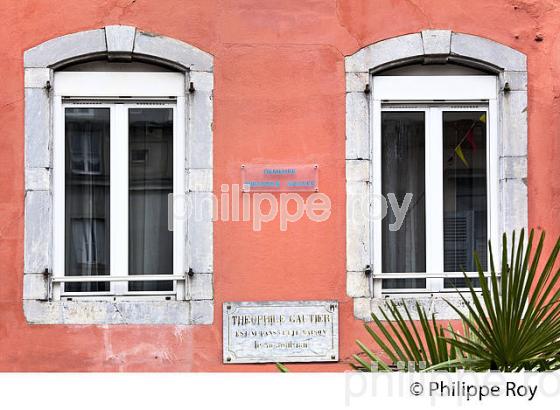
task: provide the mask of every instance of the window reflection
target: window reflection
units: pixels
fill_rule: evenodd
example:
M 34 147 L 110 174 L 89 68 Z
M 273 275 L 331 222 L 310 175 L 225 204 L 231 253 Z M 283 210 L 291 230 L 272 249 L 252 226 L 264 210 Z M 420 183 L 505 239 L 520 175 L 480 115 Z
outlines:
M 66 169 L 65 182 L 66 186 L 65 203 L 65 268 L 67 276 L 86 276 L 109 275 L 109 233 L 108 229 L 110 212 L 109 197 L 110 165 L 109 160 L 110 138 L 110 110 L 106 108 L 65 108 L 65 145 Z M 65 292 L 79 292 L 110 291 L 109 282 L 87 282 L 83 283 L 65 283 Z
M 155 274 L 173 274 L 173 234 L 168 229 L 168 195 L 173 192 L 173 110 L 169 108 L 135 108 L 129 110 L 129 269 L 130 275 Z M 129 283 L 129 291 L 172 291 L 173 281 L 141 281 Z
M 474 252 L 476 251 L 480 259 L 483 269 L 487 269 L 487 171 L 486 116 L 485 112 L 475 111 L 462 111 L 454 112 L 443 112 L 443 177 L 444 199 L 444 268 L 446 272 L 476 271 L 474 260 Z
M 394 222 L 387 217 L 382 220 L 382 272 L 387 273 L 426 272 L 425 231 L 425 112 L 382 112 L 382 193 L 385 198 L 390 194 L 394 194 L 398 203 L 402 203 L 407 193 L 412 193 L 412 200 L 402 226 L 398 231 L 391 231 L 388 225 Z M 425 280 L 411 279 L 387 279 L 383 281 L 383 288 L 412 288 L 425 287 Z

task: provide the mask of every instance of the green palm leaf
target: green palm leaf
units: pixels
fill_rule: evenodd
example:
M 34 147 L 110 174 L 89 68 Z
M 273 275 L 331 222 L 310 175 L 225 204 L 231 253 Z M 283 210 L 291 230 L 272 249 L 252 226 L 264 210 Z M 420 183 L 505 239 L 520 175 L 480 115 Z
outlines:
M 363 353 L 370 361 L 369 363 L 357 354 L 353 356 L 358 364 L 352 364 L 352 368 L 367 372 L 380 370 L 385 371 L 393 370 L 420 371 L 431 368 L 442 370 L 453 371 L 463 358 L 462 353 L 458 353 L 456 347 L 449 345 L 446 340 L 443 327 L 437 324 L 434 316 L 429 320 L 423 307 L 417 303 L 415 307 L 418 313 L 418 319 L 414 320 L 406 304 L 399 305 L 393 300 L 386 302 L 385 307 L 379 309 L 383 320 L 372 312 L 372 318 L 377 328 L 376 330 L 366 323 L 365 328 L 376 344 L 389 359 L 388 363 L 384 362 L 359 340 L 355 341 Z
M 479 260 L 475 256 L 475 260 L 482 290 L 477 292 L 470 280 L 466 279 L 470 297 L 469 301 L 464 295 L 460 295 L 467 307 L 469 316 L 448 301 L 449 305 L 458 313 L 463 322 L 465 330 L 463 335 L 448 329 L 447 343 L 466 353 L 469 361 L 476 364 L 476 370 L 494 370 L 509 371 L 532 370 L 550 370 L 560 367 L 560 287 L 557 286 L 560 280 L 560 269 L 554 270 L 560 248 L 560 240 L 557 241 L 544 265 L 540 262 L 544 247 L 545 234 L 543 232 L 534 251 L 533 247 L 534 231 L 530 232 L 526 247 L 523 229 L 517 242 L 514 234 L 512 235 L 511 250 L 508 261 L 508 243 L 506 235 L 503 236 L 501 271 L 501 275 L 495 270 L 491 244 L 489 242 L 490 261 L 489 284 Z M 468 368 L 471 364 L 464 361 L 462 365 Z
M 433 371 L 440 370 L 453 371 L 458 368 L 479 371 L 495 370 L 508 371 L 534 370 L 549 371 L 560 369 L 560 269 L 555 268 L 560 248 L 560 238 L 555 244 L 546 260 L 542 261 L 545 234 L 542 233 L 535 248 L 535 234 L 532 230 L 525 244 L 525 233 L 523 229 L 517 239 L 514 231 L 509 245 L 506 234 L 502 239 L 501 260 L 497 266 L 489 241 L 489 272 L 485 273 L 477 254 L 474 259 L 481 288 L 475 288 L 472 280 L 465 274 L 468 292 L 458 293 L 464 305 L 460 307 L 446 301 L 459 316 L 462 323 L 462 329 L 438 325 L 434 316 L 429 319 L 423 307 L 416 302 L 418 318 L 414 320 L 405 303 L 398 304 L 391 300 L 380 311 L 381 316 L 371 313 L 376 329 L 366 324 L 366 330 L 389 361 L 384 362 L 359 340 L 357 344 L 370 363 L 355 355 L 357 363 L 352 366 L 363 371 L 372 371 L 376 362 L 381 370 L 397 369 Z

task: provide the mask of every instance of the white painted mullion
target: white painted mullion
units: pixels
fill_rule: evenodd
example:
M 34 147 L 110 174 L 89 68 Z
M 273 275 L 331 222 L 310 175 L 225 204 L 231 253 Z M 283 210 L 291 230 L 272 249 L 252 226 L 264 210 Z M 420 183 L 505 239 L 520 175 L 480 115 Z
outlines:
M 500 248 L 499 215 L 501 215 L 500 209 L 499 186 L 499 160 L 498 131 L 498 104 L 496 99 L 489 100 L 486 121 L 487 143 L 487 202 L 487 210 L 488 236 L 492 243 L 494 250 Z M 500 270 L 501 262 L 501 252 L 495 252 L 494 257 L 496 267 Z M 487 262 L 488 272 L 490 269 L 490 256 L 487 248 L 488 255 Z
M 128 108 L 121 104 L 111 106 L 110 164 L 110 276 L 128 276 L 128 208 L 129 204 L 128 191 L 129 184 L 128 134 Z M 127 282 L 111 282 L 111 291 L 117 295 L 125 294 L 129 288 Z
M 372 159 L 371 170 L 372 176 L 371 181 L 370 198 L 370 207 L 374 206 L 382 196 L 382 143 L 381 100 L 372 100 L 372 120 L 371 129 L 373 135 L 370 154 Z M 382 289 L 382 279 L 376 279 L 376 275 L 382 274 L 382 219 L 370 217 L 371 236 L 370 257 L 372 263 L 371 267 L 373 276 L 373 297 L 381 297 Z M 377 212 L 373 208 L 370 211 L 370 216 Z
M 425 167 L 425 194 L 426 218 L 426 273 L 440 273 L 444 271 L 443 250 L 444 246 L 443 229 L 443 142 L 442 109 L 437 107 L 431 107 L 426 112 Z M 439 291 L 443 289 L 443 278 L 427 278 L 427 289 L 434 291 Z
M 185 155 L 186 151 L 185 146 L 185 97 L 178 97 L 176 107 L 174 107 L 173 144 L 173 206 L 168 212 L 172 212 L 173 222 L 173 274 L 177 275 L 181 275 L 185 274 L 186 267 L 185 262 L 185 238 L 186 226 L 185 209 L 176 209 L 176 207 L 185 206 L 186 202 L 185 193 Z M 184 300 L 186 294 L 185 285 L 185 281 L 175 281 L 175 287 L 178 300 Z
M 65 275 L 65 125 L 65 119 L 64 108 L 62 104 L 62 98 L 59 96 L 53 96 L 53 166 L 52 173 L 53 195 L 53 239 L 52 243 L 53 267 L 52 275 L 55 277 L 61 277 Z M 55 283 L 52 288 L 54 300 L 59 300 L 63 284 Z

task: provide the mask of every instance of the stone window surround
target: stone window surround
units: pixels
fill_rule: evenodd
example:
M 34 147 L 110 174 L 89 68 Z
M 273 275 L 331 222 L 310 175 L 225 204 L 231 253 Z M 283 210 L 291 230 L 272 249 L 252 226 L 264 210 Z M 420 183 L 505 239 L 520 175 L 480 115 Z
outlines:
M 445 30 L 426 30 L 418 33 L 408 34 L 376 42 L 345 58 L 346 86 L 346 181 L 347 207 L 346 249 L 347 295 L 353 298 L 355 318 L 363 320 L 371 320 L 371 313 L 384 304 L 384 297 L 374 297 L 373 277 L 365 273 L 368 265 L 373 267 L 371 230 L 369 218 L 352 216 L 352 203 L 370 204 L 371 166 L 371 129 L 370 94 L 366 91 L 374 74 L 386 69 L 412 64 L 444 64 L 449 62 L 477 68 L 494 73 L 497 77 L 499 86 L 498 107 L 499 187 L 499 231 L 526 228 L 528 223 L 527 187 L 527 63 L 525 55 L 509 47 L 482 37 Z M 457 315 L 442 298 L 462 304 L 458 296 L 448 293 L 441 295 L 419 295 L 415 297 L 392 296 L 408 307 L 412 315 L 417 317 L 415 303 L 419 302 L 430 314 L 435 312 L 437 319 L 459 319 Z
M 108 26 L 103 28 L 70 34 L 49 40 L 24 52 L 25 95 L 25 190 L 23 304 L 25 317 L 30 324 L 211 324 L 213 320 L 213 228 L 212 224 L 213 140 L 212 124 L 213 118 L 213 56 L 193 46 L 174 39 L 138 30 L 130 26 Z M 185 73 L 187 89 L 193 83 L 194 91 L 187 93 L 185 137 L 186 142 L 185 194 L 196 218 L 187 222 L 185 272 L 194 273 L 186 276 L 185 301 L 163 301 L 134 300 L 112 301 L 57 301 L 49 300 L 49 276 L 52 272 L 52 139 L 52 88 L 55 70 L 71 64 L 100 59 L 111 61 L 140 61 L 165 65 Z

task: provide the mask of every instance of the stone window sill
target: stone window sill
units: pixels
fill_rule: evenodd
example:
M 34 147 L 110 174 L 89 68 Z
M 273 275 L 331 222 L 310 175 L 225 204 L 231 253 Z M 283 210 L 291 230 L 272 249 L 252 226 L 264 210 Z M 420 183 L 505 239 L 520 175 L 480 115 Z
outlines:
M 433 313 L 437 320 L 459 320 L 460 316 L 451 307 L 447 301 L 451 303 L 466 313 L 467 307 L 461 297 L 455 294 L 447 294 L 435 295 L 431 294 L 429 295 L 421 295 L 413 297 L 408 295 L 405 297 L 397 295 L 386 296 L 382 298 L 354 298 L 354 316 L 358 319 L 368 321 L 372 321 L 371 312 L 375 313 L 380 320 L 385 321 L 378 308 L 384 308 L 386 303 L 391 300 L 398 305 L 405 305 L 414 320 L 419 320 L 416 303 L 422 306 L 430 319 Z M 401 309 L 401 313 L 406 317 L 405 309 Z M 471 299 L 470 295 L 465 295 L 467 300 Z
M 171 301 L 51 301 L 25 300 L 23 306 L 26 319 L 32 324 L 99 325 L 126 324 L 171 325 L 211 324 L 213 320 L 213 300 Z

